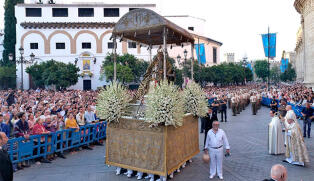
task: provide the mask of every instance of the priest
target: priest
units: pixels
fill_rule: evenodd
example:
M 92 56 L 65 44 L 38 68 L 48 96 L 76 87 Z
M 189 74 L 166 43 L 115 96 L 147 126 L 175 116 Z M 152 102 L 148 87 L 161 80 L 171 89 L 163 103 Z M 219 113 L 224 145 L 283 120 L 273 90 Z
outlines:
M 287 162 L 289 162 L 288 163 L 301 166 L 305 166 L 306 165 L 304 164 L 309 162 L 309 157 L 304 140 L 301 129 L 297 121 L 293 116 L 292 114 L 288 114 L 284 123 L 286 130 L 287 136 L 286 141 L 287 139 L 286 151 L 286 155 L 285 153 L 286 159 L 282 161 Z
M 276 112 L 272 110 L 270 111 L 270 115 L 272 118 L 271 122 L 269 124 L 269 135 L 268 148 L 269 154 L 271 154 L 276 155 L 285 153 L 284 142 L 284 138 L 282 133 L 282 129 L 279 117 L 278 118 L 278 113 L 274 113 Z

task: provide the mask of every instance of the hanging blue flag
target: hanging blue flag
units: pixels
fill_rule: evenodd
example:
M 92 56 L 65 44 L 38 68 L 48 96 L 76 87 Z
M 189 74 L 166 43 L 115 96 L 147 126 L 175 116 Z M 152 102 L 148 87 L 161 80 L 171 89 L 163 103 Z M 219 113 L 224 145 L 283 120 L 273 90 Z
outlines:
M 252 71 L 253 71 L 253 69 L 251 63 L 249 63 L 245 66 L 248 68 Z
M 277 57 L 276 56 L 276 33 L 271 33 L 269 34 L 262 34 L 262 39 L 264 48 L 265 56 L 271 58 Z M 269 54 L 271 55 L 268 55 L 268 47 L 269 49 Z M 269 42 L 268 39 L 268 35 L 269 37 Z
M 280 70 L 282 73 L 285 72 L 288 67 L 289 61 L 288 57 L 287 59 L 282 58 L 280 68 Z
M 202 64 L 206 64 L 205 48 L 204 44 L 195 44 L 195 46 L 194 46 L 196 51 L 198 62 Z M 198 48 L 200 48 L 200 51 L 198 51 Z

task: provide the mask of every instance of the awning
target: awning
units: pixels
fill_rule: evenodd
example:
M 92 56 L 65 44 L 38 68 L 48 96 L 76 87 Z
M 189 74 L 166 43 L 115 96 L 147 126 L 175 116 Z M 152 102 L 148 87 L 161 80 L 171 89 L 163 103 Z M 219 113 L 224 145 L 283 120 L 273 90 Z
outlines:
M 167 34 L 167 44 L 175 44 L 179 45 L 182 43 L 194 43 L 194 38 L 189 32 L 175 24 L 153 11 L 148 9 L 137 9 L 129 12 L 122 17 L 120 19 L 116 24 L 113 31 L 113 36 L 114 36 L 131 40 L 141 43 L 149 45 L 163 45 L 163 33 L 165 27 Z

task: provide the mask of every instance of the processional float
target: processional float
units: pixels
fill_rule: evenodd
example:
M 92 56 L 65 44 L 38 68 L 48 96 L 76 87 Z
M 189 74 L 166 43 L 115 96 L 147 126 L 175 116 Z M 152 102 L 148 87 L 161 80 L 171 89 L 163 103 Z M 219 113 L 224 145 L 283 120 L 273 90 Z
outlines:
M 116 41 L 118 40 L 122 41 L 131 40 L 141 44 L 148 45 L 151 58 L 151 50 L 152 46 L 163 46 L 163 50 L 159 49 L 157 54 L 151 62 L 145 74 L 136 94 L 131 102 L 129 113 L 126 117 L 122 117 L 118 122 L 109 123 L 107 127 L 106 154 L 106 164 L 145 173 L 158 175 L 166 177 L 178 169 L 193 157 L 199 153 L 199 143 L 198 124 L 197 117 L 190 114 L 183 117 L 183 126 L 179 127 L 161 125 L 157 127 L 152 127 L 141 119 L 136 116 L 139 106 L 146 107 L 141 104 L 143 98 L 148 92 L 152 82 L 158 82 L 162 80 L 169 80 L 173 79 L 174 74 L 172 70 L 172 66 L 167 59 L 167 44 L 175 44 L 180 46 L 184 43 L 191 43 L 192 61 L 191 71 L 193 80 L 193 61 L 194 39 L 192 35 L 182 28 L 173 23 L 151 10 L 147 9 L 137 9 L 129 12 L 122 17 L 116 24 L 113 31 L 112 36 L 114 43 L 114 57 L 116 57 Z M 114 59 L 114 80 L 116 80 L 116 58 Z

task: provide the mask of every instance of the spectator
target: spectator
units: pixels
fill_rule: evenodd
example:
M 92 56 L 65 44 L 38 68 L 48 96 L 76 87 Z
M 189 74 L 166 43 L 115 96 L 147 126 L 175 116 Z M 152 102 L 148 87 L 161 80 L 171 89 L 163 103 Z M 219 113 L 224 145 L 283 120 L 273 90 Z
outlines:
M 287 179 L 287 172 L 286 168 L 283 165 L 278 164 L 274 165 L 271 169 L 271 175 L 270 173 L 271 179 L 266 179 L 263 181 L 286 181 Z
M 7 125 L 4 121 L 3 116 L 4 115 L 0 114 L 0 132 L 4 132 L 8 138 L 9 136 L 10 138 L 10 130 L 9 125 Z
M 13 166 L 8 154 L 4 147 L 7 143 L 8 139 L 5 133 L 1 132 L 0 133 L 0 180 L 3 181 L 13 181 Z
M 51 133 L 47 130 L 45 128 L 43 124 L 45 120 L 43 115 L 41 117 L 37 119 L 32 131 L 32 135 L 37 135 L 48 134 Z M 46 158 L 42 158 L 41 161 L 43 163 L 52 163 Z M 41 144 L 44 144 L 45 142 L 45 137 L 41 137 L 40 140 Z M 41 147 L 39 148 L 41 153 L 42 152 L 43 152 L 45 148 Z M 48 137 L 47 143 L 51 142 L 51 137 Z M 48 152 L 50 152 L 51 148 L 51 146 L 48 146 L 47 149 Z M 37 140 L 34 140 L 34 144 L 37 145 Z M 36 152 L 38 148 L 37 148 L 34 151 L 36 155 Z M 50 156 L 52 155 L 47 155 Z
M 90 105 L 87 107 L 87 111 L 85 111 L 85 119 L 87 124 L 90 124 L 95 121 L 95 115 L 93 111 L 92 110 L 91 106 Z
M 29 128 L 28 123 L 26 120 L 26 116 L 24 112 L 22 112 L 18 114 L 18 117 L 19 119 L 16 124 L 15 127 L 14 132 L 15 130 L 15 136 L 18 137 L 24 137 L 25 139 L 29 139 L 30 132 Z
M 27 122 L 28 122 L 28 125 L 29 127 L 31 133 L 33 128 L 34 127 L 35 123 L 34 115 L 33 114 L 29 114 Z
M 301 113 L 303 117 L 303 122 L 304 120 L 303 125 L 304 123 L 303 132 L 303 137 L 306 137 L 307 134 L 309 139 L 310 138 L 311 128 L 311 123 L 314 117 L 313 114 L 313 108 L 311 108 L 309 101 L 307 104 L 306 102 L 306 107 L 303 109 Z

